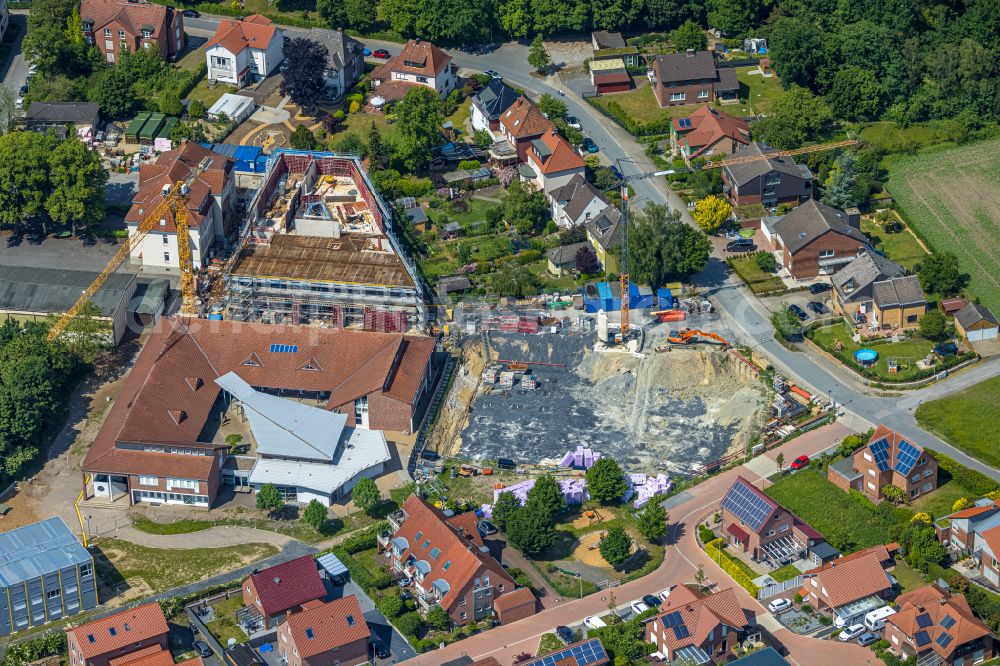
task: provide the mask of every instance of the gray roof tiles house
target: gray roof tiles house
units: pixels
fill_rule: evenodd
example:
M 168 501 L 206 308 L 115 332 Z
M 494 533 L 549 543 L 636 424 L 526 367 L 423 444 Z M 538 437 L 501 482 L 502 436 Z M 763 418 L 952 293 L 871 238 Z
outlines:
M 617 207 L 609 206 L 597 216 L 587 221 L 586 226 L 589 235 L 593 237 L 600 246 L 606 249 L 617 246 L 621 240 L 621 212 Z
M 720 92 L 739 91 L 739 82 L 737 77 L 735 68 L 729 67 L 718 68 L 718 81 L 714 87 L 716 93 Z
M 25 312 L 44 313 L 66 313 L 74 304 L 83 290 L 93 282 L 98 274 L 93 272 L 30 267 L 0 266 L 0 309 Z M 105 317 L 112 317 L 121 304 L 125 293 L 137 276 L 130 273 L 113 273 L 91 300 Z
M 785 156 L 773 156 L 765 159 L 758 159 L 738 164 L 734 164 L 724 167 L 729 175 L 730 181 L 739 186 L 765 174 L 773 171 L 800 178 L 811 180 L 812 176 L 807 167 L 803 170 L 792 158 Z M 757 142 L 753 142 L 748 145 L 740 147 L 729 158 L 734 159 L 745 157 L 757 157 L 781 152 L 776 149 Z
M 501 114 L 517 100 L 518 93 L 498 79 L 494 78 L 481 90 L 473 98 L 473 102 L 488 120 L 498 120 Z
M 360 42 L 346 34 L 341 30 L 311 28 L 304 33 L 306 38 L 324 45 L 327 49 L 329 62 L 332 68 L 342 69 L 352 59 L 349 54 L 361 54 L 364 47 Z
M 831 281 L 834 288 L 844 301 L 851 301 L 858 295 L 867 294 L 867 287 L 877 281 L 894 278 L 902 277 L 905 273 L 904 269 L 899 265 L 873 251 L 866 250 L 849 264 L 834 275 Z
M 996 325 L 1000 325 L 995 315 L 987 307 L 971 302 L 954 314 L 956 319 L 965 330 L 979 322 L 984 320 Z
M 55 123 L 67 123 L 96 125 L 99 120 L 99 105 L 95 103 L 83 102 L 31 102 L 25 117 L 25 121 L 32 122 Z
M 0 534 L 0 587 L 11 587 L 61 569 L 92 562 L 92 557 L 60 517 L 54 517 Z
M 576 254 L 580 248 L 587 248 L 591 247 L 590 243 L 586 241 L 582 241 L 568 245 L 556 247 L 547 251 L 546 256 L 554 265 L 559 266 L 575 261 Z
M 568 218 L 575 221 L 579 219 L 589 205 L 596 199 L 608 206 L 609 203 L 605 196 L 594 186 L 579 174 L 575 174 L 566 184 L 553 190 L 550 195 L 563 209 Z
M 788 251 L 793 254 L 824 234 L 830 231 L 851 237 L 863 243 L 869 242 L 864 234 L 847 223 L 847 216 L 844 212 L 821 203 L 813 199 L 809 199 L 795 208 L 774 225 L 775 231 Z
M 597 49 L 619 48 L 623 48 L 627 46 L 625 39 L 620 32 L 612 32 L 604 30 L 592 31 L 592 39 L 597 45 Z
M 907 276 L 873 283 L 873 301 L 880 308 L 905 306 L 926 303 L 926 299 L 923 293 L 917 276 Z
M 705 79 L 715 79 L 717 75 L 714 59 L 710 51 L 699 51 L 692 53 L 676 53 L 656 56 L 653 63 L 653 67 L 657 81 L 661 83 Z

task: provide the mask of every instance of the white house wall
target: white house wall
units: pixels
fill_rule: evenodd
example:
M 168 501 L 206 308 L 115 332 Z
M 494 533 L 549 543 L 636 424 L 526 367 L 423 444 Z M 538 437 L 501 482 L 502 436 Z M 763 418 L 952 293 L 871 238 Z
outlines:
M 234 54 L 224 48 L 220 45 L 216 45 L 206 50 L 207 76 L 209 80 L 222 81 L 237 85 L 239 73 L 248 66 L 247 49 L 245 49 L 238 54 Z M 228 60 L 232 65 L 231 70 L 224 70 L 218 69 L 212 64 L 216 61 L 212 58 L 223 58 Z
M 470 103 L 471 123 L 474 130 L 481 130 L 490 131 L 489 122 L 487 118 L 482 113 L 478 107 L 474 104 Z

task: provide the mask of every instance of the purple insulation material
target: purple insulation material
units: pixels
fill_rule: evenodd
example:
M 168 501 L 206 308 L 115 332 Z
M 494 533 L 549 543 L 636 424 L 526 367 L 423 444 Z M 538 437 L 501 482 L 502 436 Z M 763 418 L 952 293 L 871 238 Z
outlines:
M 573 452 L 570 451 L 565 454 L 560 463 L 560 466 L 568 468 L 573 466 L 574 462 L 574 457 Z
M 484 519 L 488 520 L 492 520 L 492 505 L 488 504 L 483 504 L 481 507 L 481 514 Z
M 639 484 L 633 482 L 633 486 L 636 492 L 636 498 L 634 504 L 635 508 L 640 508 L 659 494 L 668 492 L 672 484 L 668 477 L 663 474 L 659 474 L 655 477 L 651 476 L 645 479 L 645 483 Z M 630 475 L 630 480 L 638 475 Z
M 586 479 L 565 479 L 558 482 L 562 494 L 567 504 L 579 504 L 589 498 L 586 488 Z M 528 493 L 533 487 L 536 479 L 531 479 L 500 489 L 494 489 L 494 504 L 502 492 L 512 492 L 522 506 L 526 503 Z M 485 513 L 487 506 L 490 506 L 490 516 L 491 514 L 491 505 L 483 505 Z

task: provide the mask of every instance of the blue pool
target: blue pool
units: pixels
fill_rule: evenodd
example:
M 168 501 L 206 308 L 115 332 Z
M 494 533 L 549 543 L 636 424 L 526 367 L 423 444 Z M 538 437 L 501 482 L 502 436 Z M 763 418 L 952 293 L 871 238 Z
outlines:
M 878 353 L 874 350 L 865 348 L 857 350 L 854 354 L 855 361 L 862 365 L 867 366 L 874 365 L 878 358 Z

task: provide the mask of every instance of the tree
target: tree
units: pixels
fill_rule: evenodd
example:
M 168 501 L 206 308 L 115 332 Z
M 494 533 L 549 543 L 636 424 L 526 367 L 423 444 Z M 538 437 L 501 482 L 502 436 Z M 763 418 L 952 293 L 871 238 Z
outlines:
M 677 27 L 684 21 L 699 17 L 703 14 L 701 3 L 696 3 L 689 0 L 645 0 L 645 21 L 650 28 L 668 29 Z
M 502 30 L 514 38 L 523 38 L 527 36 L 531 28 L 532 21 L 531 10 L 531 4 L 529 0 L 500 0 L 497 5 L 497 21 Z
M 346 13 L 344 0 L 316 0 L 315 8 L 317 12 L 324 23 L 331 28 L 335 29 L 344 27 L 346 22 Z
M 505 491 L 500 493 L 492 508 L 492 521 L 497 528 L 502 531 L 506 531 L 509 520 L 513 514 L 521 508 L 520 502 L 512 492 Z
M 699 25 L 690 19 L 688 19 L 669 34 L 671 41 L 675 49 L 680 52 L 688 50 L 701 51 L 706 50 L 708 45 L 706 33 Z
M 230 455 L 235 455 L 238 451 L 240 445 L 243 439 L 242 435 L 238 433 L 232 433 L 225 436 L 225 442 L 228 447 Z
M 566 104 L 561 100 L 545 92 L 541 97 L 537 105 L 540 110 L 552 121 L 566 117 L 567 109 Z
M 427 622 L 431 627 L 440 631 L 445 631 L 450 627 L 451 621 L 447 612 L 440 606 L 436 606 L 426 613 Z
M 299 37 L 291 40 L 284 48 L 286 67 L 280 87 L 281 94 L 289 96 L 293 103 L 304 109 L 313 109 L 323 96 L 326 86 L 322 68 L 318 63 L 327 63 L 328 53 L 327 47 L 315 41 Z
M 598 258 L 592 247 L 588 246 L 580 246 L 574 256 L 576 270 L 583 275 L 591 275 L 600 272 L 601 266 Z
M 537 507 L 552 521 L 564 511 L 566 504 L 558 483 L 552 475 L 544 474 L 536 479 L 534 485 L 528 492 L 526 505 Z
M 754 258 L 755 263 L 760 270 L 766 273 L 772 273 L 778 268 L 778 263 L 773 253 L 764 251 L 757 254 Z
M 390 159 L 390 153 L 388 147 L 383 143 L 380 131 L 373 120 L 368 131 L 368 157 L 371 170 L 381 170 L 388 167 Z
M 776 99 L 767 117 L 754 125 L 754 138 L 776 148 L 790 149 L 799 147 L 808 140 L 818 137 L 832 118 L 832 112 L 825 100 L 798 86 L 792 86 L 780 97 Z
M 618 180 L 609 167 L 599 167 L 594 170 L 594 186 L 603 191 L 607 191 L 618 186 Z
M 109 176 L 102 163 L 99 153 L 89 148 L 74 135 L 68 136 L 49 155 L 49 181 L 51 189 L 44 207 L 54 223 L 70 225 L 72 232 L 76 233 L 79 227 L 90 227 L 98 224 L 104 219 L 105 187 Z
M 473 134 L 473 142 L 476 147 L 482 150 L 488 150 L 494 143 L 494 139 L 487 130 L 475 130 Z
M 973 507 L 974 503 L 968 498 L 962 497 L 964 498 L 960 498 L 953 503 L 951 510 L 953 513 L 959 511 L 969 508 Z
M 884 499 L 895 504 L 904 504 L 907 500 L 906 492 L 896 486 L 889 484 L 891 485 L 886 485 L 881 489 L 881 493 Z
M 189 103 L 187 111 L 188 117 L 192 119 L 201 119 L 205 117 L 206 111 L 204 103 L 198 99 L 194 99 Z
M 643 8 L 643 0 L 602 0 L 591 5 L 592 19 L 592 24 L 595 29 L 620 30 L 627 28 L 635 22 Z
M 921 262 L 917 271 L 924 291 L 947 296 L 952 296 L 958 293 L 967 283 L 968 277 L 960 271 L 957 256 L 951 252 L 932 254 Z
M 918 512 L 910 519 L 910 523 L 919 522 L 929 526 L 933 523 L 932 517 L 929 513 L 925 512 Z
M 45 210 L 46 199 L 50 191 L 49 170 L 49 159 L 57 143 L 53 133 L 41 134 L 25 131 L 19 131 L 0 136 L 0 227 L 8 228 L 19 227 L 24 221 L 41 215 Z
M 274 485 L 269 483 L 263 485 L 256 494 L 256 506 L 258 510 L 266 511 L 270 514 L 275 514 L 283 508 L 285 502 L 281 494 Z
M 166 115 L 175 117 L 180 116 L 183 112 L 184 108 L 179 95 L 176 90 L 167 90 L 161 93 L 158 103 L 160 112 Z
M 372 479 L 366 477 L 359 480 L 352 490 L 352 500 L 356 507 L 369 514 L 382 500 L 380 492 Z
M 708 234 L 714 234 L 719 228 L 730 216 L 732 212 L 732 206 L 728 200 L 715 194 L 701 199 L 696 203 L 692 216 L 697 225 Z
M 785 457 L 783 452 L 779 451 L 777 455 L 775 460 L 777 469 L 779 472 L 783 470 L 785 461 Z
M 651 541 L 655 541 L 663 537 L 667 532 L 667 522 L 669 519 L 669 515 L 662 505 L 654 499 L 645 505 L 636 517 L 636 522 L 637 528 L 642 535 Z
M 777 335 L 787 341 L 799 341 L 802 336 L 802 328 L 800 320 L 796 313 L 789 308 L 787 304 L 782 304 L 781 308 L 771 315 L 771 321 Z
M 545 47 L 542 35 L 538 34 L 532 41 L 527 59 L 528 63 L 539 73 L 544 73 L 548 68 L 551 62 L 550 57 Z
M 619 565 L 630 557 L 632 545 L 632 540 L 623 526 L 615 526 L 608 530 L 604 537 L 600 540 L 599 551 L 606 561 L 613 566 Z
M 490 293 L 500 296 L 518 298 L 525 298 L 537 294 L 540 284 L 536 275 L 526 270 L 520 270 L 512 265 L 507 264 L 500 270 L 487 276 L 487 286 Z
M 304 125 L 299 125 L 292 132 L 289 139 L 291 147 L 295 149 L 306 150 L 314 150 L 318 144 L 315 135 Z
M 5 86 L 0 86 L 0 135 L 5 134 L 13 129 L 13 121 L 19 114 L 16 105 L 16 98 L 12 90 Z
M 786 88 L 794 85 L 809 89 L 814 88 L 817 76 L 824 63 L 824 51 L 816 46 L 823 42 L 823 33 L 812 21 L 794 16 L 782 16 L 774 23 L 768 41 L 769 55 L 782 84 Z
M 519 179 L 514 179 L 507 190 L 507 195 L 503 202 L 503 219 L 520 233 L 527 234 L 534 234 L 543 227 L 546 220 L 550 219 L 550 210 L 543 192 L 535 190 L 523 184 Z
M 316 499 L 311 499 L 303 511 L 302 517 L 302 521 L 317 531 L 321 529 L 327 520 L 327 508 Z
M 65 343 L 68 350 L 88 364 L 93 362 L 100 350 L 108 346 L 110 329 L 109 323 L 103 320 L 103 312 L 91 301 L 87 301 L 76 315 L 70 320 L 65 329 Z M 58 317 L 52 314 L 53 325 Z
M 93 88 L 91 99 L 98 104 L 102 112 L 111 119 L 120 120 L 126 118 L 133 114 L 138 102 L 137 97 L 133 89 L 134 80 L 127 69 L 120 65 L 106 70 L 105 70 L 98 79 Z
M 944 315 L 940 310 L 934 308 L 929 310 L 920 318 L 918 332 L 919 336 L 925 339 L 937 342 L 947 339 L 949 335 L 947 321 Z
M 761 0 L 707 0 L 706 6 L 709 27 L 719 29 L 723 34 L 731 37 L 745 34 L 761 8 Z
M 587 485 L 591 498 L 604 504 L 621 503 L 623 497 L 629 486 L 622 468 L 613 457 L 600 457 L 586 472 Z
M 396 134 L 398 138 L 398 152 L 407 169 L 411 171 L 418 171 L 427 165 L 431 159 L 433 148 L 442 142 L 441 128 L 443 120 L 440 110 L 440 103 L 436 92 L 425 86 L 413 86 L 393 108 L 397 118 L 396 127 Z
M 873 70 L 856 67 L 846 67 L 838 70 L 833 78 L 833 85 L 827 97 L 835 117 L 851 120 L 863 120 L 877 118 L 880 114 L 885 100 L 886 92 Z
M 550 515 L 537 503 L 530 503 L 513 513 L 508 520 L 506 533 L 508 542 L 527 556 L 536 556 L 554 545 L 557 537 Z
M 635 282 L 648 284 L 655 288 L 672 279 L 683 279 L 702 270 L 707 266 L 711 245 L 710 240 L 701 232 L 680 222 L 680 215 L 663 205 L 650 203 L 640 210 L 632 211 L 629 226 L 629 271 Z
M 344 9 L 347 25 L 352 28 L 363 33 L 371 30 L 377 24 L 377 4 L 375 0 L 344 0 Z
M 869 192 L 864 183 L 859 183 L 856 161 L 854 153 L 846 152 L 838 157 L 830 171 L 830 175 L 826 183 L 822 199 L 825 204 L 841 209 L 861 204 L 863 199 L 867 198 Z

